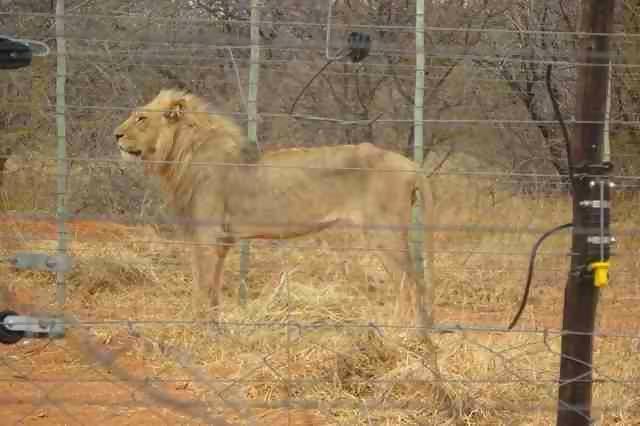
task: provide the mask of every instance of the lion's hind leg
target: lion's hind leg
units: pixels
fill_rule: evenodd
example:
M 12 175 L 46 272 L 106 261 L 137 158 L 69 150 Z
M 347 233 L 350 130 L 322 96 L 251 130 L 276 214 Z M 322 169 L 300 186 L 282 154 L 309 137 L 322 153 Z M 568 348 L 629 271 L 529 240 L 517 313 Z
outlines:
M 407 294 L 407 288 L 414 279 L 414 275 L 410 269 L 411 263 L 408 253 L 406 250 L 407 245 L 398 231 L 386 229 L 376 229 L 376 226 L 371 229 L 365 227 L 365 239 L 367 243 L 367 249 L 372 251 L 380 262 L 388 277 L 387 282 L 390 282 L 392 287 L 391 294 L 397 295 L 394 302 L 394 316 L 396 319 L 399 312 L 406 312 Z M 384 294 L 389 294 L 390 289 L 386 288 Z
M 375 230 L 366 231 L 368 246 L 375 251 L 392 283 L 396 297 L 394 309 L 394 318 L 400 318 L 403 324 L 414 324 L 418 326 L 431 326 L 431 307 L 426 299 L 425 280 L 417 274 L 415 265 L 410 251 L 408 231 L 405 226 L 392 226 L 393 229 Z

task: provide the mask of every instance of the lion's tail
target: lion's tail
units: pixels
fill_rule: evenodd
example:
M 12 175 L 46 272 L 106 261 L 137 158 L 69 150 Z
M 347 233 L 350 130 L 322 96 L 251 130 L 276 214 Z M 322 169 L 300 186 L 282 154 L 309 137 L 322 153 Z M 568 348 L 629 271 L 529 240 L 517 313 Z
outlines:
M 433 183 L 426 175 L 422 174 L 419 179 L 418 183 L 420 188 L 423 212 L 424 237 L 425 247 L 425 262 L 426 274 L 430 274 L 427 276 L 432 276 L 434 252 L 434 235 L 437 222 L 437 218 L 435 206 L 435 197 Z
M 422 201 L 423 215 L 422 219 L 424 225 L 431 224 L 433 226 L 435 218 L 434 213 L 434 194 L 432 186 L 432 183 L 426 175 L 422 174 L 418 174 L 414 189 L 412 193 L 412 198 L 411 203 L 413 207 L 419 199 Z
M 425 307 L 431 311 L 429 315 L 432 321 L 434 321 L 433 312 L 433 306 L 435 293 L 434 270 L 434 236 L 436 220 L 434 205 L 434 196 L 432 183 L 427 176 L 419 173 L 412 196 L 412 206 L 419 200 L 422 202 L 422 216 L 421 218 L 423 227 L 423 254 L 422 258 L 424 267 L 424 280 L 426 293 L 424 295 L 424 299 Z

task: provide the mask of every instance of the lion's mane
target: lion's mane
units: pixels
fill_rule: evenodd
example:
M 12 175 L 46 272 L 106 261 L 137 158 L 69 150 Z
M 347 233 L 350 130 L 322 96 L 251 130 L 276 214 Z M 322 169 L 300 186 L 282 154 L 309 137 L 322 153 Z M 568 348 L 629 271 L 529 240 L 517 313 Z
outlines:
M 170 198 L 170 205 L 178 214 L 186 214 L 190 210 L 194 195 L 204 178 L 210 177 L 212 167 L 230 164 L 244 164 L 255 163 L 259 158 L 257 148 L 247 140 L 240 127 L 230 118 L 215 113 L 210 103 L 198 96 L 183 90 L 171 89 L 163 89 L 155 99 L 145 106 L 145 110 L 169 112 L 179 108 L 180 112 L 179 126 L 168 133 L 160 129 L 161 135 L 158 139 L 156 155 L 150 166 L 154 168 L 155 174 L 161 177 L 164 189 Z M 162 120 L 156 120 L 157 125 L 163 126 Z

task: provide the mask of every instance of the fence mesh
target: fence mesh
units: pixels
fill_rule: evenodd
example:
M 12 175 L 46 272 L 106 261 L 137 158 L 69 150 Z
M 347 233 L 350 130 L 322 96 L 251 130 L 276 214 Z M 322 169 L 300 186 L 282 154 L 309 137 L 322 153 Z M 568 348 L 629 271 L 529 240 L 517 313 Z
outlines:
M 365 224 L 345 222 L 303 238 L 252 240 L 246 306 L 238 303 L 241 255 L 232 249 L 224 267 L 222 302 L 217 321 L 193 309 L 191 255 L 194 243 L 180 232 L 179 222 L 191 220 L 172 213 L 157 181 L 146 175 L 142 164 L 121 161 L 113 131 L 134 109 L 148 103 L 163 87 L 184 88 L 209 100 L 217 115 L 232 118 L 246 130 L 251 45 L 249 1 L 67 1 L 65 14 L 57 17 L 49 2 L 9 1 L 0 13 L 0 25 L 9 36 L 46 42 L 52 49 L 47 57 L 34 57 L 30 68 L 4 72 L 0 84 L 0 240 L 1 308 L 32 316 L 60 316 L 67 327 L 63 339 L 29 337 L 0 349 L 0 385 L 4 424 L 423 425 L 552 424 L 556 415 L 563 293 L 572 256 L 569 232 L 548 239 L 536 259 L 533 291 L 518 327 L 506 330 L 522 296 L 531 247 L 542 232 L 573 219 L 563 140 L 545 88 L 545 66 L 554 64 L 553 88 L 572 131 L 579 38 L 577 4 L 551 1 L 426 2 L 425 168 L 434 201 L 425 208 L 434 242 L 424 250 L 433 263 L 434 325 L 421 336 L 407 313 L 408 283 L 391 279 L 379 254 L 403 250 L 392 244 L 370 245 L 361 230 L 390 243 L 412 226 L 369 219 Z M 352 167 L 337 163 L 317 163 L 303 155 L 307 148 L 368 143 L 411 158 L 413 151 L 415 63 L 415 1 L 259 1 L 261 17 L 258 104 L 258 149 L 267 157 L 286 149 L 305 162 L 253 168 L 288 167 L 319 178 L 333 164 L 333 176 L 382 176 L 391 184 L 408 170 Z M 631 426 L 639 422 L 640 344 L 637 326 L 639 294 L 634 277 L 638 273 L 637 158 L 638 35 L 635 0 L 621 4 L 612 41 L 611 141 L 615 175 L 612 228 L 616 238 L 610 286 L 602 290 L 595 338 L 593 422 Z M 8 261 L 21 252 L 56 253 L 60 237 L 66 239 L 73 266 L 64 276 L 66 299 L 63 307 L 56 303 L 56 277 L 49 272 L 17 269 Z M 65 79 L 66 148 L 65 233 L 56 228 L 57 177 L 56 82 L 59 76 Z M 344 46 L 351 31 L 367 32 L 373 41 L 368 58 L 356 64 L 344 58 L 331 63 L 302 94 L 293 113 L 289 110 L 305 84 Z M 263 182 L 247 182 L 256 194 L 251 217 L 260 218 Z M 291 197 L 281 204 L 281 220 L 270 225 L 286 231 L 294 226 L 287 213 Z M 55 19 L 65 21 L 65 52 L 56 49 Z M 353 193 L 357 210 L 371 212 L 373 202 Z M 310 202 L 308 215 L 335 202 L 330 198 Z M 224 168 L 234 164 L 207 162 L 193 167 Z M 67 62 L 63 77 L 56 64 L 62 54 Z

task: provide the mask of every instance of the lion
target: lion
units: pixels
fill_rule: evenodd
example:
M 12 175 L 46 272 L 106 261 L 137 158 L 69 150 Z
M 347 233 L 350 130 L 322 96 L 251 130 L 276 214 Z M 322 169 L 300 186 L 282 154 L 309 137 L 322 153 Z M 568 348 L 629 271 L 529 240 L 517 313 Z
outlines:
M 259 156 L 255 145 L 249 142 L 238 125 L 231 119 L 212 113 L 211 105 L 198 95 L 177 89 L 164 89 L 146 105 L 133 111 L 114 131 L 117 147 L 125 159 L 143 160 L 146 172 L 158 177 L 170 204 L 183 223 L 185 235 L 193 244 L 194 303 L 207 297 L 211 308 L 219 308 L 224 260 L 231 246 L 239 239 L 287 239 L 309 235 L 332 227 L 349 226 L 362 229 L 369 247 L 378 251 L 384 267 L 394 282 L 411 281 L 415 285 L 420 281 L 409 251 L 412 207 L 421 198 L 425 213 L 432 201 L 426 178 L 415 163 L 401 155 L 366 143 L 355 145 L 284 149 Z M 432 322 L 430 307 L 432 298 L 431 267 L 426 267 L 426 287 L 419 285 L 416 291 L 416 313 L 421 323 Z M 206 250 L 206 245 L 215 245 L 215 250 Z

